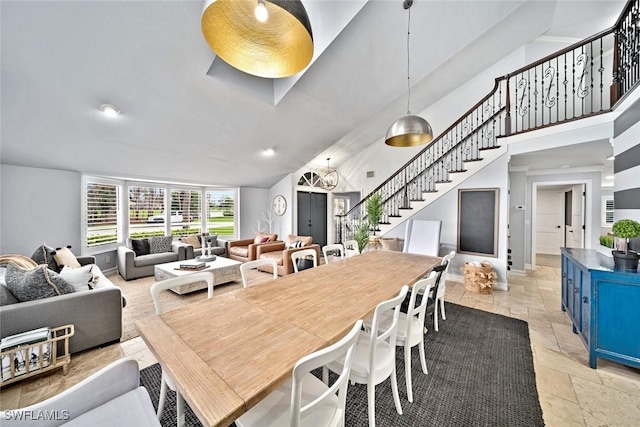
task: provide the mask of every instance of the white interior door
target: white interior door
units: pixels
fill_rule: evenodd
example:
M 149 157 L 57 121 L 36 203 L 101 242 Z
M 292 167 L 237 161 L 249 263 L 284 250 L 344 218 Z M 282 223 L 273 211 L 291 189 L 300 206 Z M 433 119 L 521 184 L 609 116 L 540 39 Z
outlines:
M 585 235 L 584 224 L 585 186 L 581 184 L 572 186 L 571 190 L 565 192 L 565 240 L 565 246 L 572 248 L 584 248 L 584 233 Z
M 538 190 L 537 194 L 536 213 L 536 253 L 559 255 L 562 244 L 562 229 L 563 193 L 559 191 L 545 190 Z

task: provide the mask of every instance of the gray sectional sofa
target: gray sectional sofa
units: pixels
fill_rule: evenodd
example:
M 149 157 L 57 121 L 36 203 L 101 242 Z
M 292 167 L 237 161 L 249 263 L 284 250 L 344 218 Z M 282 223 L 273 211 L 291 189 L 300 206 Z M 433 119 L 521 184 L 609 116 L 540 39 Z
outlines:
M 19 302 L 8 289 L 5 282 L 5 273 L 6 269 L 3 265 L 0 269 L 0 336 L 3 337 L 43 327 L 58 327 L 73 323 L 75 330 L 75 334 L 70 340 L 70 353 L 75 353 L 98 346 L 120 341 L 122 331 L 122 309 L 126 302 L 119 288 L 106 278 L 97 266 L 92 267 L 93 274 L 99 276 L 93 290 L 80 291 L 53 297 L 24 302 Z M 81 265 L 95 263 L 95 258 L 90 256 L 77 258 Z
M 154 275 L 154 268 L 156 264 L 166 263 L 188 259 L 187 252 L 187 246 L 178 241 L 174 241 L 171 246 L 171 251 L 141 255 L 137 256 L 135 251 L 131 248 L 131 242 L 129 241 L 127 246 L 119 246 L 117 250 L 117 266 L 119 274 L 126 280 L 130 280 Z M 193 259 L 193 254 L 189 257 Z

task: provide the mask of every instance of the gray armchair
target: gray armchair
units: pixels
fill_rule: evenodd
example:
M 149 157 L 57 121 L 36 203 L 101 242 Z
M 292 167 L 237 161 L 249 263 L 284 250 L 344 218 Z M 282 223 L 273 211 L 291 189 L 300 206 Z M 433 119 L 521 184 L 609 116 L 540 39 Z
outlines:
M 135 427 L 160 426 L 147 390 L 139 384 L 139 367 L 136 360 L 129 358 L 123 358 L 109 365 L 62 393 L 38 403 L 21 409 L 0 411 L 0 424 L 6 427 L 16 426 L 23 427 L 54 427 L 62 425 L 85 426 L 130 426 Z M 57 414 L 57 417 L 35 417 L 34 414 Z M 30 415 L 21 417 L 20 413 Z

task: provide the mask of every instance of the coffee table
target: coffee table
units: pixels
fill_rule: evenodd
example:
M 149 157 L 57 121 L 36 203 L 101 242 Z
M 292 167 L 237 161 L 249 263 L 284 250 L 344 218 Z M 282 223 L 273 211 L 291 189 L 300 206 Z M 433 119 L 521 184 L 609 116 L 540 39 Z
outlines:
M 157 281 L 165 280 L 171 278 L 184 276 L 196 272 L 209 271 L 213 273 L 214 279 L 214 286 L 238 280 L 241 280 L 240 266 L 241 262 L 218 256 L 215 260 L 206 262 L 207 266 L 205 269 L 191 271 L 178 269 L 181 264 L 193 263 L 197 260 L 185 260 L 155 265 L 154 272 L 156 282 Z M 181 295 L 198 290 L 207 288 L 206 281 L 194 282 L 194 283 L 170 289 L 176 293 Z

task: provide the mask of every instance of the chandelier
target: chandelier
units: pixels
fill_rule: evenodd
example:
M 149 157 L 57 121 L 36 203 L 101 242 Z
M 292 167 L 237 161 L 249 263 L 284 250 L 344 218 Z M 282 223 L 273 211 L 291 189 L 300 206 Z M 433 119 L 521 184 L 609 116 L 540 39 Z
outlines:
M 396 147 L 407 147 L 421 145 L 431 142 L 433 138 L 433 133 L 430 124 L 422 117 L 411 115 L 410 110 L 411 87 L 410 82 L 410 52 L 409 48 L 410 32 L 410 18 L 411 14 L 410 9 L 414 0 L 404 0 L 403 7 L 408 10 L 407 50 L 407 84 L 408 88 L 407 115 L 396 120 L 388 129 L 385 138 L 385 144 Z

